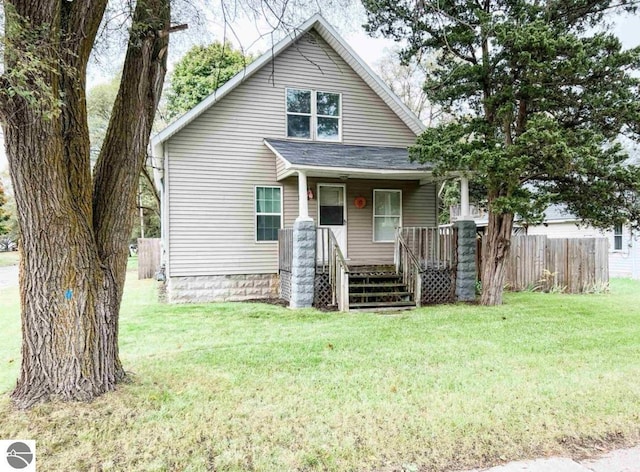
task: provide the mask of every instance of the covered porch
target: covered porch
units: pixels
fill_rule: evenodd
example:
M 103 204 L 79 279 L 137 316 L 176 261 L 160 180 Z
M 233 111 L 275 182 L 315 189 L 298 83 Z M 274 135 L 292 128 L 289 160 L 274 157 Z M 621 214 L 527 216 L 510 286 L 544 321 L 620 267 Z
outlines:
M 270 140 L 264 142 L 275 153 L 278 180 L 283 184 L 285 227 L 279 234 L 279 269 L 281 285 L 281 297 L 290 301 L 292 307 L 303 306 L 332 307 L 344 311 L 356 309 L 416 307 L 423 304 L 449 302 L 456 299 L 459 233 L 455 227 L 439 227 L 437 223 L 437 186 L 429 165 L 409 162 L 407 148 L 395 148 Z M 296 298 L 302 287 L 305 294 L 302 301 Z M 307 278 L 303 282 L 296 277 L 296 271 Z M 460 189 L 465 191 L 467 187 L 465 179 Z M 300 267 L 301 255 L 307 261 Z
M 407 227 L 397 229 L 394 244 L 394 256 L 392 261 L 358 261 L 346 260 L 331 229 L 316 227 L 315 250 L 315 264 L 313 268 L 313 307 L 346 311 L 357 309 L 396 309 L 418 307 L 422 305 L 453 302 L 456 298 L 457 231 L 453 226 L 437 228 Z M 286 228 L 279 231 L 279 259 L 280 297 L 291 302 L 294 251 L 294 228 Z

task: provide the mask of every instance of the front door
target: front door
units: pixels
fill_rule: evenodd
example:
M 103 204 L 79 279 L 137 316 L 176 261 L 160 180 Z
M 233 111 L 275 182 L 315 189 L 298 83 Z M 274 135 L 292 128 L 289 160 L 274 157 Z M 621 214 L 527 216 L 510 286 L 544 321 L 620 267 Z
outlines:
M 346 184 L 318 184 L 318 226 L 322 228 L 328 228 L 332 231 L 345 258 L 347 257 L 347 225 L 346 202 Z

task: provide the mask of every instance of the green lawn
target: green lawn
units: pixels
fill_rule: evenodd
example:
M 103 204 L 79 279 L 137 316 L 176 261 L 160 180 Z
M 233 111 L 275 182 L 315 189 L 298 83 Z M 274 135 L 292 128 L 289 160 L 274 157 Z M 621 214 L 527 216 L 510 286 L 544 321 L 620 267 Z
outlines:
M 10 251 L 8 252 L 0 252 L 0 267 L 12 266 L 13 265 L 18 265 L 19 261 L 19 252 L 15 251 Z M 128 270 L 137 271 L 138 267 L 138 260 L 137 256 L 133 256 L 128 258 Z
M 608 446 L 638 443 L 640 432 L 640 283 L 614 279 L 610 294 L 576 295 L 528 293 L 508 294 L 504 307 L 438 306 L 393 315 L 323 313 L 313 310 L 296 311 L 260 304 L 161 305 L 155 302 L 156 282 L 128 280 L 121 320 L 121 356 L 134 381 L 90 404 L 44 404 L 26 412 L 13 410 L 7 397 L 19 367 L 19 319 L 16 289 L 0 291 L 0 393 L 0 436 L 37 439 L 39 469 L 46 470 L 158 471 L 415 470 L 444 470 L 499 463 L 508 460 L 551 454 L 589 454 Z

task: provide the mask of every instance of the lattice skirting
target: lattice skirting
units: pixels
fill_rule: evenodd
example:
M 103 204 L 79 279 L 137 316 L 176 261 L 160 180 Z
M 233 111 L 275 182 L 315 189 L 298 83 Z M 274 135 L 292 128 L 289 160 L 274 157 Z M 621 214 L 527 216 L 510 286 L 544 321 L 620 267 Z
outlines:
M 314 299 L 313 306 L 320 309 L 325 309 L 332 308 L 332 294 L 331 290 L 329 274 L 316 273 L 315 277 L 314 290 Z
M 422 274 L 422 304 L 428 304 L 449 303 L 455 301 L 455 283 L 456 281 L 455 270 L 448 268 L 431 268 L 427 267 Z
M 289 302 L 291 298 L 291 272 L 285 271 L 280 271 L 280 298 Z

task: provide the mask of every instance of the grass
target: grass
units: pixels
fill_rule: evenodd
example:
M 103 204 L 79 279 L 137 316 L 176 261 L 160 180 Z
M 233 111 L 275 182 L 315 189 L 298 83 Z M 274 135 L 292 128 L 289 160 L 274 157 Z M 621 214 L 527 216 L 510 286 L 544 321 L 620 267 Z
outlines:
M 7 252 L 0 252 L 0 267 L 5 267 L 9 266 L 18 265 L 19 261 L 19 251 L 9 251 Z
M 586 454 L 615 445 L 636 443 L 640 438 L 640 306 L 637 295 L 640 283 L 614 279 L 610 294 L 576 295 L 529 293 L 507 294 L 505 306 L 490 308 L 466 305 L 436 306 L 394 315 L 324 313 L 313 310 L 293 311 L 274 306 L 255 304 L 162 305 L 155 302 L 156 282 L 129 279 L 127 283 L 121 318 L 121 357 L 133 380 L 90 404 L 43 404 L 25 412 L 13 410 L 6 394 L 0 400 L 0 429 L 4 438 L 32 438 L 37 440 L 39 467 L 43 470 L 161 471 L 400 470 L 444 470 L 486 465 L 527 457 L 552 454 Z M 18 372 L 19 340 L 17 289 L 0 291 L 2 326 L 0 337 L 0 391 L 8 393 Z
M 131 256 L 128 258 L 127 269 L 129 271 L 137 271 L 138 269 L 138 257 L 136 254 L 135 256 Z

